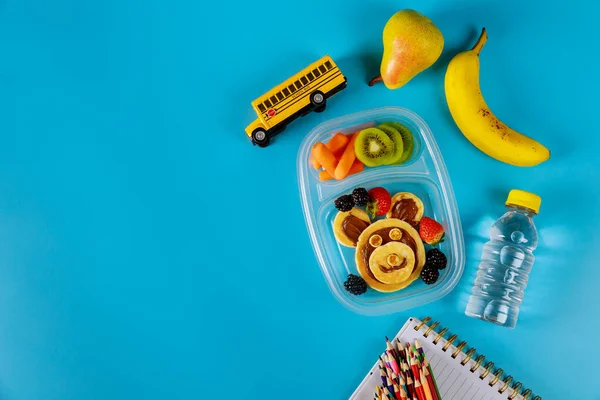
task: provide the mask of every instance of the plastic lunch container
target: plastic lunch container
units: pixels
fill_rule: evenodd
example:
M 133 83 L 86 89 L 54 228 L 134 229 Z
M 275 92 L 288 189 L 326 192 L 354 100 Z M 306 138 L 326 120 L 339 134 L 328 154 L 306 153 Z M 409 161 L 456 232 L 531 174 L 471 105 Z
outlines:
M 439 149 L 428 126 L 418 115 L 406 109 L 395 107 L 386 107 L 356 113 L 324 122 L 312 130 L 302 142 L 297 158 L 298 180 L 302 206 L 309 235 L 319 264 L 329 287 L 333 294 L 344 306 L 357 313 L 369 315 L 380 315 L 402 311 L 434 301 L 448 294 L 457 284 L 463 272 L 465 260 L 464 240 L 453 189 Z M 350 194 L 355 187 L 373 188 L 379 186 L 386 188 L 392 196 L 398 192 L 412 192 L 422 200 L 425 208 L 424 215 L 439 221 L 445 227 L 445 240 L 437 246 L 448 258 L 447 268 L 440 271 L 440 277 L 434 285 L 426 285 L 419 278 L 405 289 L 391 293 L 380 293 L 370 288 L 362 296 L 355 296 L 347 292 L 343 285 L 349 273 L 358 274 L 355 262 L 355 249 L 343 246 L 337 242 L 333 233 L 333 221 L 337 213 L 333 200 L 344 194 Z M 412 157 L 402 165 L 368 168 L 341 181 L 334 180 L 323 182 L 319 180 L 318 173 L 309 162 L 310 151 L 316 142 L 327 142 L 336 132 L 349 133 L 390 121 L 398 122 L 409 128 L 413 136 L 415 145 Z M 425 244 L 426 251 L 432 247 Z

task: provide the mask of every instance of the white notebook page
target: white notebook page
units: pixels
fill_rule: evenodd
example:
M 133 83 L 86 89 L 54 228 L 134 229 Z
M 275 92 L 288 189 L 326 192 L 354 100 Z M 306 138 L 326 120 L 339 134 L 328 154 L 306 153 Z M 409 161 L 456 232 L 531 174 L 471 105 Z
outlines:
M 501 379 L 492 387 L 488 384 L 496 377 L 491 373 L 482 380 L 480 376 L 484 370 L 483 366 L 479 367 L 473 374 L 470 370 L 475 364 L 474 360 L 471 360 L 463 366 L 461 362 L 465 357 L 468 347 L 463 348 L 463 352 L 454 359 L 450 356 L 456 351 L 456 346 L 451 345 L 445 353 L 442 349 L 447 341 L 441 337 L 437 344 L 432 344 L 437 335 L 432 329 L 427 338 L 422 335 L 429 327 L 424 324 L 418 332 L 414 328 L 422 322 L 415 318 L 410 318 L 395 338 L 399 338 L 404 343 L 408 342 L 413 343 L 418 339 L 432 368 L 441 395 L 443 400 L 507 400 L 514 390 L 509 388 L 501 394 L 499 390 L 505 385 Z M 350 398 L 350 400 L 373 400 L 376 385 L 380 385 L 381 381 L 377 361 L 371 370 Z M 513 399 L 523 400 L 523 396 L 519 395 Z M 385 342 L 382 341 L 382 348 L 385 352 Z M 461 342 L 457 339 L 453 343 L 457 345 Z

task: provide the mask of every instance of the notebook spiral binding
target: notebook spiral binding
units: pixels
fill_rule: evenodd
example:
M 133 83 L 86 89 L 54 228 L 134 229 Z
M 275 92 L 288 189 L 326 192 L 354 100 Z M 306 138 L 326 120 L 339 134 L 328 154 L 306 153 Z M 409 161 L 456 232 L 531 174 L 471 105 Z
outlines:
M 534 396 L 530 389 L 523 390 L 522 382 L 515 382 L 511 375 L 504 377 L 505 374 L 502 368 L 498 368 L 494 369 L 494 363 L 490 361 L 486 363 L 484 355 L 479 355 L 474 359 L 475 365 L 469 369 L 471 373 L 475 373 L 480 369 L 479 377 L 483 380 L 491 374 L 494 377 L 490 379 L 489 386 L 494 387 L 501 379 L 505 384 L 497 391 L 502 394 L 507 393 L 507 399 L 511 400 L 516 398 L 520 394 L 526 400 L 542 400 L 541 396 Z M 439 322 L 433 322 L 429 325 L 427 324 L 431 321 L 431 317 L 426 317 L 414 328 L 417 332 L 424 326 L 428 327 L 423 333 L 423 337 L 428 338 L 432 333 L 436 335 L 432 341 L 435 346 L 440 340 L 448 332 L 448 328 L 444 328 L 439 331 L 434 330 L 439 326 Z M 476 348 L 470 348 L 464 353 L 465 355 L 461 363 L 464 366 L 475 357 L 476 352 Z M 468 345 L 465 341 L 461 341 L 456 347 L 456 350 L 452 353 L 451 357 L 455 359 L 459 354 L 463 353 L 463 349 Z M 458 336 L 454 334 L 447 339 L 447 341 L 442 348 L 444 352 L 457 340 Z

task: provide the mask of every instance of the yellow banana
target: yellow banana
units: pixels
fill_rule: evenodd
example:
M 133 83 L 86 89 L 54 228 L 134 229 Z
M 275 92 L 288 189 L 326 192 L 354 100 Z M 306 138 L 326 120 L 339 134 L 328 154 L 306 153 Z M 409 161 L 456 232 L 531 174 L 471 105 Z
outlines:
M 533 166 L 541 163 L 549 159 L 551 153 L 546 147 L 534 140 L 513 130 L 501 121 L 491 112 L 482 95 L 479 82 L 479 73 L 480 69 L 479 54 L 487 39 L 485 27 L 474 48 L 456 55 L 450 62 L 445 77 L 445 90 L 447 102 L 452 116 L 460 130 L 469 141 L 479 149 L 491 157 L 509 164 L 520 166 Z

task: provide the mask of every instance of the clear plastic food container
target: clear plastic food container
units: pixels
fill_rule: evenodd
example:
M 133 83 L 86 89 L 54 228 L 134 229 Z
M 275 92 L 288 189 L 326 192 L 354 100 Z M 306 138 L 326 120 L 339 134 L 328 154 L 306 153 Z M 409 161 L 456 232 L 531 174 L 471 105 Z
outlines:
M 357 313 L 369 315 L 380 315 L 402 311 L 440 299 L 455 287 L 463 273 L 465 258 L 463 234 L 453 190 L 442 156 L 429 128 L 418 115 L 406 109 L 395 107 L 385 107 L 357 113 L 327 121 L 313 129 L 302 142 L 297 158 L 298 180 L 302 206 L 309 236 L 323 274 L 332 293 L 344 306 Z M 398 192 L 412 192 L 424 202 L 424 215 L 433 218 L 442 224 L 446 232 L 444 241 L 437 246 L 448 258 L 447 268 L 440 271 L 440 276 L 435 284 L 427 285 L 418 279 L 405 289 L 391 293 L 381 293 L 369 288 L 365 294 L 358 296 L 348 293 L 343 287 L 349 273 L 358 275 L 355 259 L 355 249 L 343 246 L 337 242 L 333 232 L 333 221 L 337 213 L 333 200 L 344 194 L 350 194 L 355 187 L 373 188 L 380 186 L 386 188 L 392 196 Z M 320 181 L 316 170 L 310 165 L 309 158 L 312 147 L 317 142 L 327 142 L 336 132 L 349 133 L 390 121 L 398 122 L 409 128 L 414 138 L 415 147 L 412 157 L 402 165 L 368 168 L 341 181 Z M 425 245 L 426 250 L 432 247 Z

